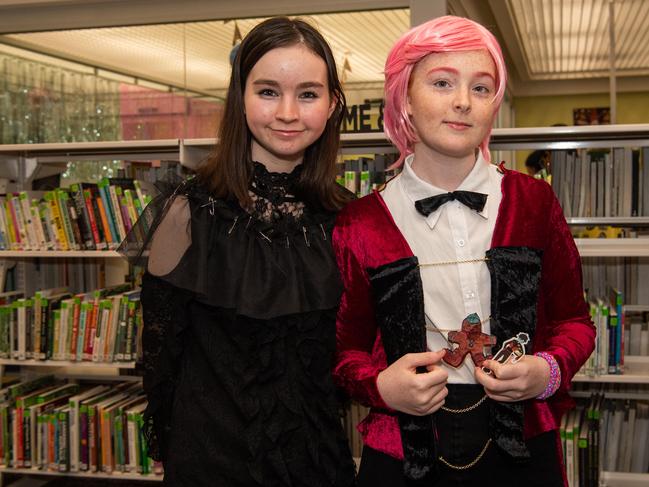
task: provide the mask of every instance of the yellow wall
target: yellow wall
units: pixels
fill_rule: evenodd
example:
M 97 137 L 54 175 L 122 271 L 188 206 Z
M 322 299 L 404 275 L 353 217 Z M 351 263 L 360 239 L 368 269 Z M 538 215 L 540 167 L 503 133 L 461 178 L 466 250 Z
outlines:
M 514 97 L 513 105 L 515 112 L 515 127 L 524 127 L 550 126 L 556 123 L 562 123 L 568 125 L 573 125 L 572 112 L 573 108 L 609 107 L 610 103 L 608 94 L 599 94 L 597 95 L 570 95 L 552 96 Z M 640 93 L 619 93 L 617 99 L 617 124 L 649 123 L 649 91 Z

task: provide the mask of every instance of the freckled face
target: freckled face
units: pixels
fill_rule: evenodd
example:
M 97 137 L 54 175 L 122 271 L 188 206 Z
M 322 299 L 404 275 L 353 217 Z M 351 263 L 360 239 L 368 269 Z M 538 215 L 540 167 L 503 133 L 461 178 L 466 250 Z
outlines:
M 327 67 L 323 59 L 318 56 L 302 44 L 273 49 L 260 58 L 248 75 L 244 92 L 244 101 L 247 124 L 252 134 L 253 139 L 251 148 L 253 159 L 261 163 L 284 165 L 288 163 L 296 164 L 302 161 L 305 150 L 320 137 L 335 107 L 335 102 L 330 95 L 327 77 Z
M 433 53 L 421 60 L 414 68 L 411 76 L 408 95 L 407 109 L 418 138 L 416 144 L 423 144 L 431 154 L 446 158 L 465 158 L 471 156 L 492 127 L 495 110 L 494 99 L 496 88 L 496 67 L 490 55 L 486 50 L 477 50 L 451 53 Z

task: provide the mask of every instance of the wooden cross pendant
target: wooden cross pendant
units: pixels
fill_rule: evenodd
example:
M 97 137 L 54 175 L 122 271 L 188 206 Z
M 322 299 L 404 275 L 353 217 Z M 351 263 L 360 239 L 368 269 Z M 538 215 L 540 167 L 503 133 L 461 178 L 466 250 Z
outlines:
M 461 331 L 448 331 L 448 342 L 457 346 L 452 349 L 448 349 L 443 359 L 447 364 L 457 368 L 464 362 L 466 355 L 470 353 L 473 361 L 476 366 L 481 366 L 485 359 L 491 358 L 491 346 L 495 345 L 497 340 L 495 336 L 482 333 L 481 326 L 482 324 L 479 317 L 476 313 L 472 313 L 463 320 Z M 489 355 L 483 354 L 486 346 L 489 350 Z

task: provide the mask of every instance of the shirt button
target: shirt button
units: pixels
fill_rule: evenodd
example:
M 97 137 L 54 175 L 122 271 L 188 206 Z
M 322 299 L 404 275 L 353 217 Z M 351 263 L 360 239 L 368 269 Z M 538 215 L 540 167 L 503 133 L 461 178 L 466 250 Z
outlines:
M 457 243 L 459 247 L 463 247 L 465 244 L 465 240 L 463 239 L 459 239 L 458 238 Z
M 475 292 L 471 291 L 470 291 L 466 293 L 465 296 L 467 299 L 471 299 L 475 297 Z

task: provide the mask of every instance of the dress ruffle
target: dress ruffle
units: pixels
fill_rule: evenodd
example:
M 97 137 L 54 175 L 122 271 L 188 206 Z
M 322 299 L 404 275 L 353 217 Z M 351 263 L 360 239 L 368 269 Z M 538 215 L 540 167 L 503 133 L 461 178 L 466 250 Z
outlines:
M 247 213 L 236 202 L 213 198 L 195 179 L 174 185 L 167 184 L 161 187 L 161 192 L 149 205 L 118 250 L 133 264 L 145 266 L 152 236 L 177 198 L 186 198 L 189 203 L 191 244 L 172 271 L 160 277 L 176 287 L 195 293 L 204 304 L 235 310 L 236 314 L 262 319 L 283 315 L 328 309 L 337 306 L 342 289 L 336 265 L 331 256 L 330 238 L 335 216 L 332 212 L 316 211 L 306 208 L 297 222 L 265 222 Z M 178 233 L 187 230 L 176 225 Z M 173 234 L 163 236 L 170 239 L 177 237 Z

